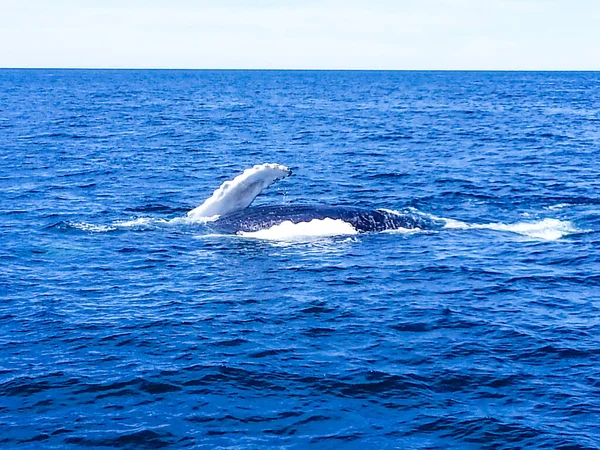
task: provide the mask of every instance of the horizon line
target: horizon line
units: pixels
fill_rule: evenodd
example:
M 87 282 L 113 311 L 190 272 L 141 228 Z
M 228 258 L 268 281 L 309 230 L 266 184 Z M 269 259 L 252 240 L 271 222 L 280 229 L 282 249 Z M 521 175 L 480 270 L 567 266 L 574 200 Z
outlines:
M 123 70 L 153 70 L 157 71 L 161 70 L 166 71 L 172 70 L 189 71 L 266 71 L 313 72 L 326 71 L 331 72 L 335 71 L 342 72 L 600 72 L 600 69 L 550 69 L 546 68 L 534 69 L 493 69 L 473 68 L 463 69 L 459 68 L 445 69 L 438 68 L 402 69 L 378 68 L 232 68 L 197 68 L 175 67 L 87 67 L 64 67 L 42 66 L 36 66 L 34 67 L 0 67 L 0 70 L 112 70 L 116 71 Z

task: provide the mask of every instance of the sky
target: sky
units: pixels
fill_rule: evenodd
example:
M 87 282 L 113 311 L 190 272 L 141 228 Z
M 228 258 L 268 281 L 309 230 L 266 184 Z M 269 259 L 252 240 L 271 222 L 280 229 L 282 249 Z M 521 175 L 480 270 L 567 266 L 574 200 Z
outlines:
M 230 0 L 0 0 L 0 68 L 52 67 L 82 68 L 315 69 L 468 70 L 600 70 L 600 0 L 304 0 L 256 0 L 252 1 Z

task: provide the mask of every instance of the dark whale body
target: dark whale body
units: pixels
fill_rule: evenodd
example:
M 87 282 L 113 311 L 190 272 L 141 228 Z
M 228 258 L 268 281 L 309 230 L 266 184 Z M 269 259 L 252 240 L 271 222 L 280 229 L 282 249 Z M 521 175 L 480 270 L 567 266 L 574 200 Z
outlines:
M 272 206 L 250 207 L 224 215 L 210 224 L 211 228 L 220 233 L 233 234 L 241 232 L 253 232 L 267 229 L 287 221 L 294 223 L 309 222 L 314 219 L 321 220 L 328 218 L 349 223 L 359 232 L 378 232 L 386 230 L 405 229 L 430 229 L 437 228 L 439 224 L 435 221 L 420 214 L 414 213 L 397 214 L 382 210 L 372 210 L 355 207 L 320 205 L 278 205 Z

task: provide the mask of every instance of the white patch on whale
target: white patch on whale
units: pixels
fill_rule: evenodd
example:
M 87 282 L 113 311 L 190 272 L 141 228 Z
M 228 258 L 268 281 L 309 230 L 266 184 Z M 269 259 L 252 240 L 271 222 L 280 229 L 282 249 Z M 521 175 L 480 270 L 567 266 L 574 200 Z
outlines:
M 242 232 L 238 233 L 239 236 L 269 240 L 294 240 L 299 239 L 328 237 L 346 235 L 355 235 L 359 233 L 351 224 L 339 219 L 324 218 L 326 219 L 314 219 L 308 222 L 304 222 L 294 223 L 290 221 L 285 221 L 279 224 L 266 229 L 252 232 Z

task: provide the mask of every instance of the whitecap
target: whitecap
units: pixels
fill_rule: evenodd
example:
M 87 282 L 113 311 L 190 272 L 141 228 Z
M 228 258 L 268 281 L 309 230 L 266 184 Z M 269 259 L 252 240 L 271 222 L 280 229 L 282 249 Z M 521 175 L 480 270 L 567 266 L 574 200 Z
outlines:
M 560 203 L 558 204 L 557 204 L 546 207 L 546 209 L 551 210 L 559 210 L 567 207 L 572 205 L 569 203 Z

